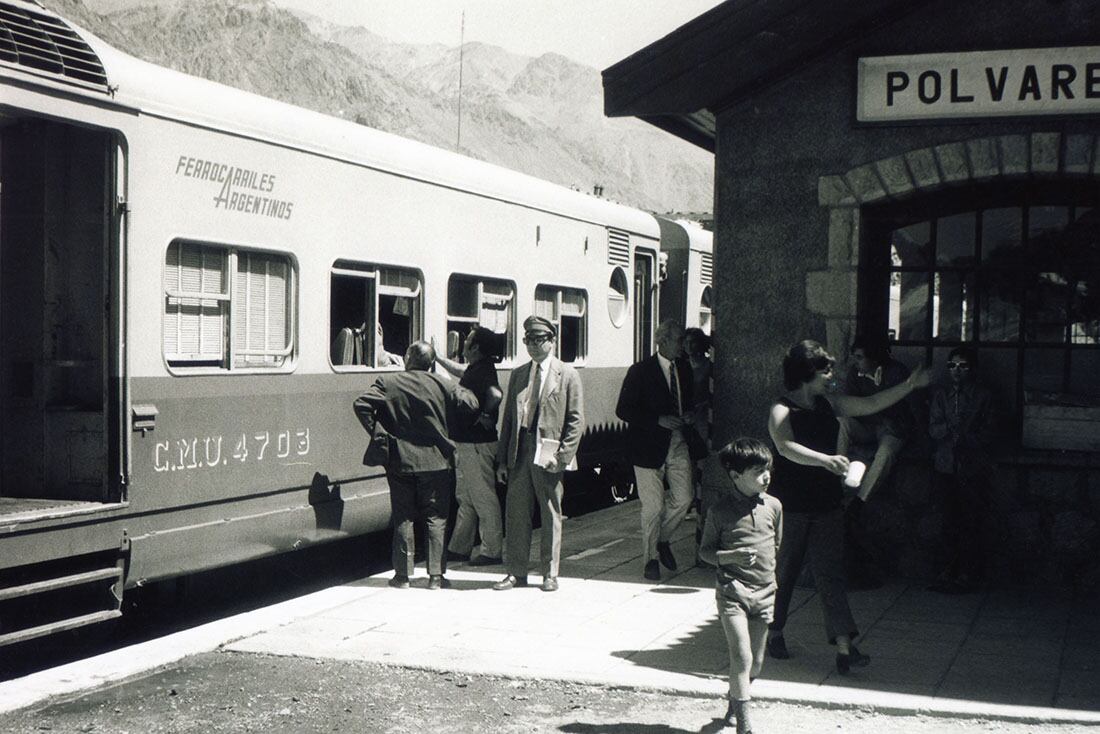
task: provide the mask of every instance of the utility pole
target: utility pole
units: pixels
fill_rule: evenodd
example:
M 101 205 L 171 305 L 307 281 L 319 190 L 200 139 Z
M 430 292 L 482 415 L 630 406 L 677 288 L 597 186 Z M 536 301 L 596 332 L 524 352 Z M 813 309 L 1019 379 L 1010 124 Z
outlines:
M 462 96 L 463 63 L 464 43 L 464 9 L 461 14 L 460 31 L 459 62 L 458 87 L 458 115 L 456 145 L 456 152 L 461 152 L 461 130 Z

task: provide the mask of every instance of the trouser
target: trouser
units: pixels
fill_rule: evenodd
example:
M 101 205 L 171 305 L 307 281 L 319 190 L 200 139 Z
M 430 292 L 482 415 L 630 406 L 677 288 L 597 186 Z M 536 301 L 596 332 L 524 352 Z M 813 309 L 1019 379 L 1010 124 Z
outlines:
M 686 442 L 679 430 L 672 432 L 669 448 L 663 464 L 657 468 L 633 466 L 639 495 L 643 562 L 657 558 L 657 543 L 669 541 L 685 517 L 690 507 L 693 495 L 692 467 Z
M 430 575 L 439 575 L 445 572 L 444 548 L 446 525 L 453 489 L 453 475 L 451 469 L 417 473 L 388 473 L 393 523 L 392 562 L 397 575 L 412 576 L 414 569 L 414 522 L 418 519 L 424 520 L 427 531 L 427 570 Z
M 879 485 L 890 473 L 904 444 L 904 440 L 896 433 L 896 429 L 891 430 L 891 424 L 882 422 L 869 424 L 864 423 L 856 419 L 848 418 L 840 420 L 841 428 L 838 440 L 838 454 L 848 455 L 851 444 L 861 444 L 874 445 L 875 451 L 872 459 L 866 470 L 858 490 L 858 496 L 866 501 Z
M 482 556 L 500 558 L 502 551 L 503 531 L 500 503 L 496 493 L 494 461 L 496 442 L 482 443 L 457 443 L 456 464 L 456 488 L 455 495 L 458 507 L 454 528 L 448 549 L 455 553 L 467 555 L 472 551 L 476 531 L 480 528 Z
M 968 477 L 936 472 L 934 485 L 944 507 L 944 531 L 948 562 L 945 574 L 950 578 L 959 578 L 966 576 L 972 581 L 980 577 L 984 567 L 984 556 L 981 537 L 981 519 L 985 504 L 986 480 L 980 476 Z
M 506 503 L 506 519 L 505 542 L 508 573 L 519 579 L 525 579 L 528 572 L 533 514 L 537 502 L 541 517 L 540 538 L 540 570 L 544 576 L 558 577 L 562 526 L 561 502 L 563 493 L 561 472 L 549 472 L 533 464 L 536 442 L 525 430 L 521 435 L 515 466 L 509 469 Z
M 786 623 L 794 588 L 800 573 L 805 555 L 809 553 L 814 582 L 821 604 L 827 638 L 832 645 L 838 636 L 855 637 L 859 634 L 847 600 L 844 570 L 844 523 L 842 510 L 838 509 L 817 513 L 784 512 L 782 540 L 777 561 L 777 577 L 778 587 L 775 604 L 774 621 L 769 625 L 772 631 L 782 631 Z

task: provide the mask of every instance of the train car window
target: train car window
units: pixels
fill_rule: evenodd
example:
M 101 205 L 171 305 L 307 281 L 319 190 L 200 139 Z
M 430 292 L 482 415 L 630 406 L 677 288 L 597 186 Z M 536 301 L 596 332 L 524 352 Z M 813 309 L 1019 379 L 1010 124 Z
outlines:
M 471 328 L 479 325 L 489 329 L 497 336 L 493 352 L 507 362 L 514 358 L 515 330 L 515 285 L 505 281 L 462 275 L 452 275 L 448 283 L 447 312 L 448 343 L 455 342 L 450 333 L 456 334 L 458 345 L 462 344 Z M 458 355 L 446 355 L 461 362 L 464 358 L 459 348 Z
M 173 242 L 168 246 L 164 278 L 165 304 L 163 319 L 163 350 L 168 365 L 173 368 L 209 368 L 235 370 L 284 368 L 293 353 L 296 315 L 294 311 L 294 271 L 290 258 L 284 255 L 190 242 Z
M 712 287 L 708 285 L 704 287 L 700 299 L 699 324 L 699 328 L 709 335 L 712 331 L 712 321 L 713 317 L 712 302 Z
M 587 295 L 584 290 L 545 285 L 539 285 L 536 289 L 533 313 L 548 319 L 556 325 L 558 332 L 558 338 L 556 342 L 556 356 L 564 362 L 571 363 L 582 363 L 587 355 Z
M 337 261 L 332 269 L 330 285 L 330 357 L 333 367 L 339 371 L 403 367 L 403 357 L 410 343 L 420 338 L 423 290 L 421 274 L 415 270 L 347 261 Z
M 628 312 L 628 280 L 623 267 L 616 267 L 611 273 L 608 290 L 608 309 L 610 320 L 615 327 L 621 327 L 625 322 Z

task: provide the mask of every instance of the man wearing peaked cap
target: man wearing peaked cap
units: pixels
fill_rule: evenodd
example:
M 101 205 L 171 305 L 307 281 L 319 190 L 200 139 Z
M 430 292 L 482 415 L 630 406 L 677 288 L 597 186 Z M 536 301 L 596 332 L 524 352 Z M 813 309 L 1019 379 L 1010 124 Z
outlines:
M 512 372 L 503 406 L 504 410 L 497 450 L 498 481 L 507 481 L 505 529 L 507 575 L 493 587 L 498 591 L 526 585 L 534 508 L 537 501 L 541 516 L 540 564 L 543 576 L 542 591 L 557 591 L 561 536 L 562 471 L 575 467 L 574 459 L 584 427 L 581 381 L 576 371 L 555 357 L 557 328 L 548 318 L 532 315 L 524 321 L 524 342 L 531 361 Z
M 556 329 L 553 323 L 544 317 L 533 315 L 527 318 L 523 323 L 525 333 L 538 333 L 542 332 L 549 333 L 551 337 L 556 339 Z

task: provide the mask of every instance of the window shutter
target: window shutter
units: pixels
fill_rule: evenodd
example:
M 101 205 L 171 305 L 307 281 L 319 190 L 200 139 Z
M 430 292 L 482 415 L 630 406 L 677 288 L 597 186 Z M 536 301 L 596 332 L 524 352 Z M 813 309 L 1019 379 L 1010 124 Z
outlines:
M 263 364 L 276 366 L 281 364 L 290 345 L 287 320 L 288 268 L 284 258 L 258 253 L 240 253 L 234 289 L 235 308 L 234 323 L 235 351 L 237 355 L 237 366 Z

